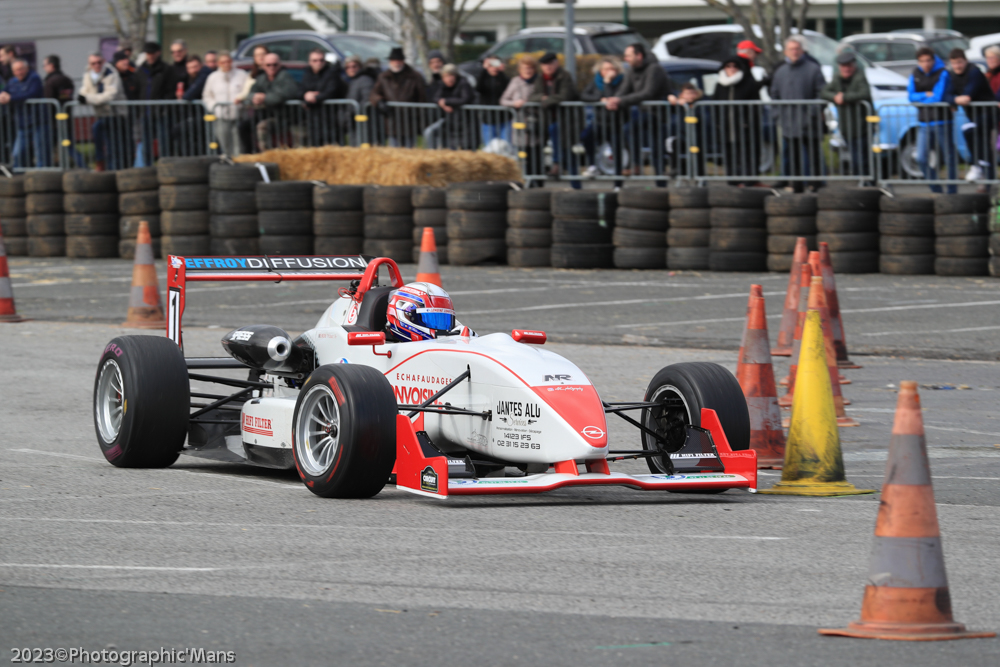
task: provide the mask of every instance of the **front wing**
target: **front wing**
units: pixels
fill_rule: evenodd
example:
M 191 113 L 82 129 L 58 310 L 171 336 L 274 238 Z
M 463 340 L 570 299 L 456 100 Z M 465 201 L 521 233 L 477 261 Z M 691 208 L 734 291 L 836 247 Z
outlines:
M 732 451 L 714 409 L 703 409 L 701 423 L 710 433 L 724 468 L 724 472 L 704 472 L 668 475 L 664 474 L 629 474 L 609 471 L 607 460 L 601 459 L 585 462 L 586 472 L 580 472 L 574 464 L 568 469 L 560 464 L 557 471 L 519 477 L 449 478 L 449 459 L 444 456 L 427 456 L 420 444 L 413 423 L 404 415 L 397 415 L 397 445 L 396 478 L 397 488 L 414 493 L 443 499 L 451 495 L 534 494 L 572 486 L 599 486 L 606 485 L 625 486 L 641 490 L 664 490 L 678 492 L 700 492 L 734 488 L 746 488 L 755 493 L 757 485 L 757 468 L 756 453 L 752 450 Z

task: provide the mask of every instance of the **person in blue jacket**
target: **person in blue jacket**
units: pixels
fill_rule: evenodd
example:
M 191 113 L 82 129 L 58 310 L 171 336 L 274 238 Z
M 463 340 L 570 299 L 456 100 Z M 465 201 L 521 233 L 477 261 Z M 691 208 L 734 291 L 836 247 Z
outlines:
M 957 177 L 957 164 L 953 133 L 953 116 L 950 106 L 939 106 L 953 103 L 949 73 L 944 63 L 930 47 L 923 47 L 917 51 L 918 67 L 913 70 L 908 85 L 908 98 L 911 103 L 921 105 L 918 110 L 919 129 L 917 147 L 918 154 L 917 158 L 926 179 L 937 180 L 937 169 L 930 164 L 930 152 L 937 150 L 941 155 L 941 161 L 947 165 L 948 179 L 954 181 Z M 947 185 L 950 195 L 957 191 L 955 184 Z M 938 185 L 932 185 L 930 190 L 940 193 L 943 189 Z
M 38 74 L 29 70 L 26 60 L 18 59 L 11 63 L 12 76 L 6 83 L 4 90 L 0 94 L 0 104 L 10 106 L 16 128 L 16 133 L 13 150 L 14 168 L 23 168 L 31 166 L 31 153 L 33 148 L 37 167 L 48 167 L 51 163 L 51 155 L 43 134 L 44 124 L 42 117 L 43 110 L 41 106 L 28 105 L 27 100 L 44 98 L 44 89 L 42 81 Z
M 996 171 L 990 141 L 992 132 L 997 123 L 996 97 L 986 77 L 978 67 L 969 64 L 964 49 L 953 49 L 949 54 L 949 72 L 950 90 L 955 106 L 964 108 L 968 120 L 960 127 L 971 155 L 971 165 L 965 177 L 967 181 L 977 181 L 983 179 L 992 180 Z M 987 105 L 970 106 L 978 102 L 992 103 Z

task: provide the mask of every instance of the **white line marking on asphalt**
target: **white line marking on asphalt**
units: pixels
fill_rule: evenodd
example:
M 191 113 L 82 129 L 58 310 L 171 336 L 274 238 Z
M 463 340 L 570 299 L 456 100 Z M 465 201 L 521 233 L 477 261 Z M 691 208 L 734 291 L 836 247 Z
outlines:
M 920 305 L 889 306 L 873 308 L 855 309 L 841 309 L 840 313 L 857 313 L 884 312 L 936 308 L 950 308 L 979 306 L 996 305 L 1000 304 L 1000 300 L 992 300 L 988 301 L 965 302 L 951 303 L 939 303 Z M 909 331 L 905 333 L 913 333 Z
M 184 567 L 133 566 L 115 565 L 93 565 L 71 564 L 31 564 L 9 563 L 0 563 L 0 567 L 19 568 L 71 569 L 127 570 L 134 571 L 167 571 L 190 572 L 213 572 L 223 568 Z
M 952 426 L 935 426 L 925 422 L 924 427 L 927 429 L 946 431 L 954 431 L 979 435 L 986 435 L 996 437 L 1000 437 L 1000 433 L 988 432 L 984 432 Z
M 166 471 L 173 472 L 200 475 L 211 475 L 215 478 L 219 478 L 234 481 L 257 485 L 272 486 L 288 489 L 298 490 L 301 488 L 299 484 L 274 482 L 262 480 L 254 480 L 242 478 L 224 474 L 214 470 L 206 469 L 205 472 L 200 472 L 175 468 L 167 468 Z M 20 449 L 9 449 L 8 451 L 57 457 L 82 460 L 100 463 L 104 463 L 104 459 L 75 455 L 22 448 Z
M 748 292 L 737 292 L 739 293 L 713 294 L 694 296 L 659 298 L 651 298 L 587 302 L 562 303 L 514 308 L 473 311 L 464 311 L 463 315 L 485 314 L 509 312 L 517 312 L 558 309 L 603 306 L 633 305 L 639 304 L 677 302 L 710 300 L 741 297 L 748 298 Z M 781 292 L 766 292 L 765 295 L 781 294 Z M 648 325 L 629 325 L 632 326 L 652 326 L 655 322 Z
M 92 500 L 97 499 L 101 500 L 113 498 L 148 498 L 165 496 L 186 495 L 194 495 L 228 493 L 228 490 L 218 490 L 184 491 L 166 491 L 155 493 L 134 493 L 108 494 L 84 496 L 66 496 L 62 495 L 55 497 L 37 497 L 15 498 L 6 498 L 0 499 L 0 503 L 23 502 L 31 502 L 38 503 L 56 499 L 61 501 L 68 500 Z
M 78 279 L 42 280 L 35 282 L 19 283 L 12 283 L 14 287 L 19 289 L 23 288 L 57 286 L 68 284 L 99 283 L 122 282 L 131 281 L 133 277 L 129 276 L 128 277 L 89 279 L 82 278 Z
M 0 521 L 55 522 L 102 524 L 218 527 L 235 528 L 263 528 L 316 529 L 336 531 L 349 530 L 369 531 L 442 532 L 476 533 L 509 535 L 512 531 L 508 529 L 477 529 L 457 527 L 360 526 L 356 525 L 302 524 L 265 524 L 139 520 L 18 517 L 0 517 Z M 591 531 L 572 531 L 546 530 L 542 531 L 518 530 L 517 534 L 606 536 L 604 537 L 639 537 L 635 534 L 595 532 Z M 722 539 L 768 541 L 785 540 L 792 539 L 787 537 L 761 536 L 703 535 L 671 535 L 675 538 L 698 539 Z
M 813 509 L 799 509 L 796 511 L 805 512 L 820 512 L 823 510 Z
M 986 477 L 964 476 L 947 476 L 931 475 L 932 479 L 948 479 L 971 480 L 1000 481 L 1000 477 Z M 884 474 L 852 474 L 851 477 L 883 478 L 884 478 Z
M 639 324 L 635 324 L 613 325 L 613 328 L 644 328 L 680 325 L 731 322 L 744 322 L 747 317 L 730 317 L 726 318 L 719 318 L 692 320 Z M 766 315 L 770 319 L 776 319 L 782 317 L 782 314 Z
M 1000 325 L 996 326 L 991 326 L 971 327 L 950 329 L 915 331 L 911 330 L 899 331 L 889 331 L 865 333 L 859 334 L 863 336 L 878 336 L 902 334 L 921 335 L 927 334 L 950 333 L 956 333 L 982 331 L 996 330 L 1000 329 Z

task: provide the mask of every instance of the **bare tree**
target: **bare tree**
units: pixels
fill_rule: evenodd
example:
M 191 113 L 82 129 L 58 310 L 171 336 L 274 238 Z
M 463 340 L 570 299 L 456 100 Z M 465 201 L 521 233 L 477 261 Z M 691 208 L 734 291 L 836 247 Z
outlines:
M 392 0 L 393 4 L 402 11 L 406 21 L 410 24 L 417 49 L 417 62 L 427 72 L 427 54 L 430 49 L 430 36 L 425 15 L 429 13 L 440 22 L 440 32 L 441 50 L 448 61 L 453 62 L 455 58 L 454 44 L 459 33 L 465 24 L 482 6 L 486 0 L 439 0 L 438 9 L 433 12 L 427 12 L 424 5 L 424 0 Z
M 805 23 L 809 5 L 808 0 L 751 0 L 749 4 L 737 5 L 735 0 L 704 0 L 708 5 L 723 12 L 743 28 L 746 38 L 755 42 L 762 50 L 759 61 L 768 71 L 772 71 L 782 59 L 781 50 L 778 49 L 792 33 L 793 22 L 796 29 L 800 32 L 805 29 Z M 759 26 L 762 34 L 758 37 L 753 30 L 754 25 Z
M 119 48 L 131 47 L 134 52 L 140 51 L 146 40 L 151 9 L 152 0 L 106 0 L 113 23 L 119 38 Z

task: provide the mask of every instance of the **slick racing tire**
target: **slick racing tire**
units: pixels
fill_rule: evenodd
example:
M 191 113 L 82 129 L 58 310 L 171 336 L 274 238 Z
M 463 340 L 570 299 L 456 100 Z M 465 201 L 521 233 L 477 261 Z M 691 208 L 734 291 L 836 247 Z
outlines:
M 381 372 L 373 368 L 358 364 L 329 364 L 312 371 L 297 397 L 293 420 L 293 452 L 295 465 L 303 482 L 314 493 L 322 497 L 349 498 L 367 498 L 378 494 L 386 484 L 395 463 L 397 405 L 392 387 Z
M 716 411 L 731 449 L 735 451 L 748 449 L 750 441 L 750 421 L 746 400 L 737 380 L 730 372 L 720 365 L 708 362 L 689 362 L 670 365 L 658 371 L 649 384 L 643 400 L 649 402 L 664 402 L 668 399 L 676 399 L 670 407 L 647 409 L 642 410 L 641 423 L 662 436 L 666 451 L 671 453 L 680 450 L 686 439 L 685 425 L 701 426 L 701 409 L 708 408 Z M 642 439 L 643 449 L 656 451 L 658 442 L 651 436 L 643 432 Z M 648 458 L 647 463 L 652 473 L 666 473 L 659 458 Z
M 179 347 L 169 339 L 161 336 L 118 336 L 108 343 L 99 362 L 95 379 L 93 405 L 96 434 L 101 451 L 110 463 L 118 467 L 161 468 L 171 465 L 177 458 L 187 436 L 190 407 L 190 387 L 186 363 Z

